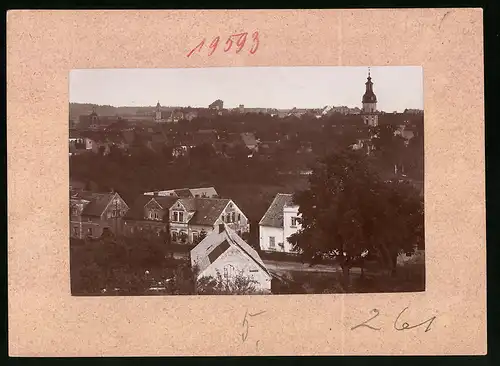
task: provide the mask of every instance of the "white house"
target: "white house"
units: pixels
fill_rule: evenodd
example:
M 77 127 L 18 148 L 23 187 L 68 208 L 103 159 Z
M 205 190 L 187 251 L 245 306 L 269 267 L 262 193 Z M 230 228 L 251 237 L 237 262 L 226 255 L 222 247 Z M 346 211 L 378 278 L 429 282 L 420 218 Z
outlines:
M 285 194 L 279 193 L 275 197 L 270 206 L 260 221 L 259 226 L 260 248 L 264 251 L 274 251 L 291 253 L 295 252 L 292 247 L 292 244 L 288 242 L 287 238 L 301 229 L 299 207 L 293 203 L 293 198 L 292 194 Z
M 216 278 L 218 274 L 222 275 L 224 280 L 232 281 L 239 276 L 247 277 L 255 281 L 254 285 L 257 290 L 266 293 L 271 293 L 271 275 L 257 252 L 240 237 L 230 228 L 223 223 L 218 225 L 218 228 L 204 238 L 190 253 L 192 268 L 197 267 L 198 272 L 197 279 L 207 276 L 211 276 Z

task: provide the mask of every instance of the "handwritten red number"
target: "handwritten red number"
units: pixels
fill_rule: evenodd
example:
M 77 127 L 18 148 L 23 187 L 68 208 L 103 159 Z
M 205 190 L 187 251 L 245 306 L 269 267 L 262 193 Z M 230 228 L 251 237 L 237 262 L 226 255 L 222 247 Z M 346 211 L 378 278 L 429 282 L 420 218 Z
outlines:
M 236 51 L 236 53 L 239 53 L 245 45 L 248 33 L 246 32 L 244 33 L 243 33 L 235 35 L 233 36 L 239 36 L 239 37 L 236 43 L 238 47 Z
M 202 48 L 205 42 L 205 39 L 203 39 L 200 43 L 187 54 L 187 57 L 189 57 L 196 51 L 198 51 L 199 52 Z
M 210 44 L 209 47 L 211 50 L 208 55 L 209 56 L 211 56 L 215 51 L 219 43 L 220 39 L 220 37 L 218 36 L 214 38 Z
M 252 47 L 249 52 L 252 54 L 255 54 L 259 46 L 259 35 L 258 31 L 255 31 L 252 35 L 253 42 L 254 42 Z
M 233 34 L 228 37 L 225 43 L 224 52 L 228 52 L 232 47 L 234 42 L 232 37 L 237 37 L 236 44 L 236 53 L 239 53 L 244 47 L 246 43 L 248 35 L 248 32 L 242 32 L 244 33 Z M 251 49 L 249 50 L 250 54 L 255 54 L 257 51 L 260 43 L 258 30 L 252 33 L 252 37 L 253 43 Z M 209 50 L 208 56 L 211 56 L 216 50 L 219 44 L 220 40 L 220 36 L 216 36 L 212 41 L 209 46 L 210 52 Z M 200 43 L 187 54 L 187 57 L 189 57 L 196 52 L 200 52 L 205 44 L 205 38 Z
M 231 48 L 233 44 L 232 38 L 232 34 L 231 36 L 229 36 L 225 44 L 226 44 L 226 47 L 224 48 L 224 52 L 228 52 Z

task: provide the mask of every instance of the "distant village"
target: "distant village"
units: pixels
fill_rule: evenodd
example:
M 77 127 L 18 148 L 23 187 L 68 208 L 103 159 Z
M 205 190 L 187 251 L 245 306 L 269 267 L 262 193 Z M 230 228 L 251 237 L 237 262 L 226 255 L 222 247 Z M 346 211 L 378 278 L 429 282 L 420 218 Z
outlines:
M 283 253 L 295 255 L 300 252 L 286 239 L 301 229 L 299 206 L 294 203 L 293 192 L 277 192 L 270 201 L 265 202 L 265 212 L 256 219 L 250 219 L 237 200 L 220 193 L 217 186 L 190 185 L 173 187 L 167 182 L 156 190 L 144 191 L 134 197 L 123 197 L 118 190 L 101 191 L 94 189 L 86 182 L 74 177 L 70 170 L 70 237 L 79 240 L 97 240 L 104 237 L 120 236 L 132 238 L 139 235 L 165 241 L 175 246 L 182 259 L 190 261 L 192 266 L 197 268 L 199 277 L 221 274 L 226 278 L 233 278 L 237 272 L 255 280 L 257 290 L 263 293 L 272 293 L 271 284 L 274 273 L 262 258 L 263 253 Z M 249 124 L 243 123 L 233 130 L 214 128 L 186 128 L 189 124 L 213 126 L 211 121 L 236 121 L 246 118 L 265 118 L 267 123 L 276 124 L 291 121 L 296 124 L 321 125 L 323 129 L 327 120 L 331 129 L 365 131 L 364 127 L 376 127 L 383 123 L 393 125 L 395 134 L 408 146 L 411 140 L 423 137 L 423 110 L 407 109 L 402 113 L 377 111 L 377 100 L 372 88 L 371 77 L 368 73 L 361 107 L 329 106 L 319 109 L 298 109 L 245 108 L 244 104 L 232 109 L 224 108 L 224 102 L 219 98 L 205 108 L 177 107 L 162 107 L 159 101 L 154 107 L 115 107 L 70 103 L 69 140 L 69 158 L 93 155 L 103 157 L 118 153 L 129 157 L 138 149 L 169 155 L 170 160 L 185 159 L 201 146 L 209 146 L 217 156 L 230 156 L 230 150 L 241 148 L 246 159 L 272 159 L 275 150 L 294 139 L 298 141 L 293 154 L 312 154 L 314 141 L 290 132 L 272 132 L 266 137 Z M 349 146 L 354 150 L 363 150 L 369 155 L 375 147 L 372 136 L 361 133 L 350 135 Z M 287 174 L 294 169 L 296 174 L 306 176 L 313 172 L 305 165 L 280 170 L 280 174 Z M 404 165 L 395 164 L 393 174 L 400 179 L 406 178 Z M 250 240 L 251 224 L 258 224 L 258 242 Z

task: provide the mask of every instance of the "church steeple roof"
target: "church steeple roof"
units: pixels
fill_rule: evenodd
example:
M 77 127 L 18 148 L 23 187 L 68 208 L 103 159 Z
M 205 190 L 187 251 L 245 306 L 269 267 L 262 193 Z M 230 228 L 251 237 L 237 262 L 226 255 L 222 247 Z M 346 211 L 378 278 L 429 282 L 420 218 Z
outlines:
M 366 90 L 362 100 L 363 103 L 377 103 L 377 99 L 376 96 L 373 91 L 373 83 L 371 77 L 370 68 L 368 69 L 368 73 L 367 82 L 365 83 L 366 87 Z

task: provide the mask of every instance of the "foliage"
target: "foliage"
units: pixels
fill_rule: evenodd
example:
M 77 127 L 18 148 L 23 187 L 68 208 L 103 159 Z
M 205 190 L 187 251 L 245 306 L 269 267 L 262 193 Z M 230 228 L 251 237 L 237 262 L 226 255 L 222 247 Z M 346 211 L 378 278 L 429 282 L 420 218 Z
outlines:
M 405 183 L 382 181 L 372 170 L 363 154 L 350 150 L 342 150 L 324 158 L 310 176 L 310 188 L 295 195 L 294 199 L 300 207 L 302 229 L 288 239 L 295 247 L 303 251 L 303 257 L 314 262 L 326 255 L 334 256 L 343 268 L 347 285 L 350 268 L 367 253 L 377 256 L 386 268 L 392 271 L 395 269 L 397 254 L 401 252 L 412 252 L 417 244 L 423 240 L 423 202 L 417 191 L 409 184 Z
M 98 294 L 104 291 L 110 293 L 117 289 L 122 292 L 137 294 L 146 292 L 152 284 L 152 281 L 172 277 L 171 268 L 178 265 L 179 261 L 166 258 L 165 244 L 161 242 L 138 237 L 130 238 L 109 238 L 93 240 L 71 240 L 70 247 L 70 258 L 71 286 L 73 294 Z
M 258 282 L 246 276 L 244 276 L 242 271 L 231 278 L 224 278 L 218 270 L 215 276 L 204 276 L 197 279 L 196 286 L 197 294 L 206 295 L 221 295 L 226 294 L 241 295 L 258 294 L 262 292 L 256 286 Z

